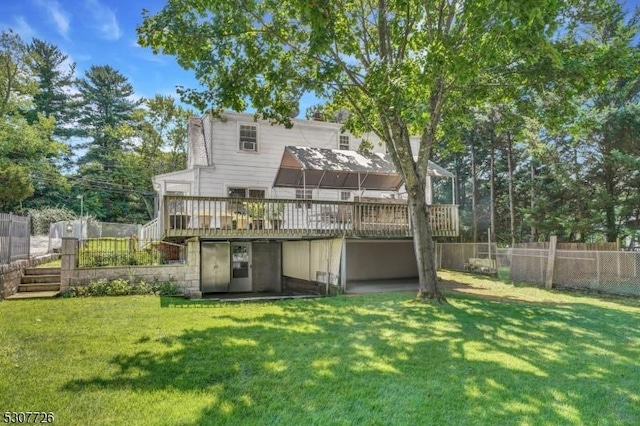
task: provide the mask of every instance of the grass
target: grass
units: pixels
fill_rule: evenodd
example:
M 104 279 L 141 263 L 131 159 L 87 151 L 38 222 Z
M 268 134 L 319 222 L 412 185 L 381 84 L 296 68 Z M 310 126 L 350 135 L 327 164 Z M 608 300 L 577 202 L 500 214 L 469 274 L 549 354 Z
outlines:
M 38 268 L 57 268 L 61 267 L 61 259 L 55 259 L 39 265 L 35 267 Z
M 160 424 L 316 424 L 440 424 L 481 425 L 575 424 L 632 425 L 640 419 L 640 302 L 632 299 L 602 298 L 548 291 L 445 271 L 442 276 L 456 292 L 448 291 L 449 305 L 437 306 L 412 302 L 412 294 L 402 293 L 229 305 L 140 296 L 111 298 L 39 300 L 0 303 L 0 409 L 11 411 L 52 411 L 58 424 Z

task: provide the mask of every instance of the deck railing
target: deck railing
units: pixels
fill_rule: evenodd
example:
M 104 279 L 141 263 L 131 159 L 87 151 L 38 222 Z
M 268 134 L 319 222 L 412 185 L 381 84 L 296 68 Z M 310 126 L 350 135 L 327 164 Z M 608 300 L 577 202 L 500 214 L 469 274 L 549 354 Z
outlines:
M 210 236 L 273 236 L 296 237 L 331 236 L 340 235 L 370 237 L 404 237 L 411 236 L 407 203 L 392 202 L 355 202 L 316 200 L 266 199 L 184 196 L 172 196 L 164 196 L 163 209 L 163 228 L 165 237 Z M 458 236 L 458 213 L 456 205 L 438 205 L 430 207 L 430 219 L 433 236 Z

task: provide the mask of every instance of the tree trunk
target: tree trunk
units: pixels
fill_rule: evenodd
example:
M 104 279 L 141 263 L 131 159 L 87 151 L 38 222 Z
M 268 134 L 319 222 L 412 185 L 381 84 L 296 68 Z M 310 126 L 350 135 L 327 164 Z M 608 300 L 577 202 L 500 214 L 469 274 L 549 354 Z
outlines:
M 477 203 L 478 194 L 477 191 L 477 167 L 475 159 L 475 150 L 473 136 L 471 138 L 471 160 L 472 194 L 472 218 L 473 238 L 472 240 L 475 244 L 478 240 L 478 226 Z
M 514 195 L 513 172 L 513 141 L 510 133 L 507 134 L 508 164 L 509 195 L 510 224 L 511 244 L 512 248 L 515 244 L 516 239 L 515 230 L 515 210 Z
M 387 139 L 387 147 L 392 154 L 391 156 L 397 169 L 402 176 L 408 197 L 408 206 L 419 278 L 419 286 L 418 297 L 422 299 L 429 299 L 441 302 L 446 302 L 446 298 L 440 293 L 435 265 L 434 246 L 429 221 L 429 214 L 426 201 L 427 166 L 430 155 L 430 151 L 435 137 L 433 133 L 428 131 L 422 136 L 419 157 L 424 160 L 417 163 L 413 158 L 408 129 L 399 117 L 385 118 L 385 111 L 381 111 L 382 121 Z
M 495 142 L 493 134 L 491 137 L 490 158 L 490 228 L 489 237 L 491 242 L 495 242 Z
M 530 165 L 531 186 L 530 203 L 530 212 L 533 213 L 535 206 L 535 172 L 534 161 L 532 157 Z M 532 242 L 537 242 L 537 231 L 532 221 L 531 225 L 531 229 L 530 233 Z
M 409 198 L 409 211 L 413 233 L 414 248 L 417 262 L 419 278 L 419 286 L 418 297 L 422 299 L 431 299 L 440 302 L 445 302 L 446 298 L 441 293 L 437 284 L 437 277 L 435 261 L 435 254 L 431 231 L 429 223 L 429 213 L 426 203 L 426 197 L 423 191 L 417 190 L 416 195 Z

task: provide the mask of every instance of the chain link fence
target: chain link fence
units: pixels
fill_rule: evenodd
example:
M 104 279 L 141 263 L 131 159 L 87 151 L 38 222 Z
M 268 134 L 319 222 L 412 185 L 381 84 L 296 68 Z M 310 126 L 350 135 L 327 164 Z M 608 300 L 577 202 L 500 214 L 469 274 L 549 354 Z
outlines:
M 611 251 L 557 250 L 554 261 L 553 286 L 559 288 L 584 289 L 612 294 L 640 296 L 640 252 Z M 517 282 L 524 282 L 543 286 L 546 280 L 549 256 L 549 249 L 513 248 L 498 248 L 492 245 L 490 249 L 488 243 L 439 243 L 437 247 L 437 262 L 439 268 L 460 271 L 465 271 L 470 259 L 477 258 L 495 259 L 498 277 Z

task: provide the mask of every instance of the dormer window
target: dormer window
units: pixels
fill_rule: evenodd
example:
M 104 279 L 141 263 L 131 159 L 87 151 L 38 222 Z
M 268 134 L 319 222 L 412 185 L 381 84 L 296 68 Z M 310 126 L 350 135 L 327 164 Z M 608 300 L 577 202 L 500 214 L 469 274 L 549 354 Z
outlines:
M 258 139 L 257 141 L 258 130 L 257 125 L 253 124 L 239 124 L 239 150 L 243 151 L 258 152 Z
M 339 149 L 342 150 L 349 150 L 350 148 L 350 139 L 348 135 L 340 135 L 339 140 Z

